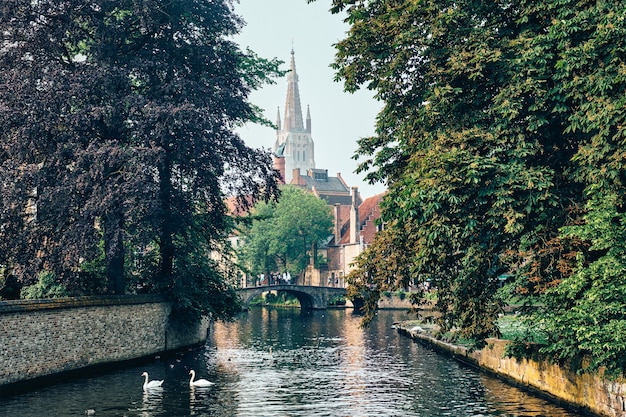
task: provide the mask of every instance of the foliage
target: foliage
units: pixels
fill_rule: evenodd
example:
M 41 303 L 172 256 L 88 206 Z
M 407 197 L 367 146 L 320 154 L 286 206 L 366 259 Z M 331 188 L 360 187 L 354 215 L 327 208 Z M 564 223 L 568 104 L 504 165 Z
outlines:
M 545 299 L 545 307 L 534 317 L 543 322 L 550 342 L 541 351 L 560 360 L 581 362 L 582 357 L 589 357 L 585 370 L 597 371 L 601 368 L 606 368 L 606 374 L 621 375 L 626 368 L 626 262 L 623 257 L 626 250 L 626 214 L 618 212 L 618 197 L 606 195 L 602 201 L 593 200 L 588 204 L 594 208 L 589 210 L 583 225 L 566 228 L 565 233 L 579 236 L 592 242 L 588 256 L 580 256 L 575 273 L 563 280 L 561 284 L 547 292 Z
M 626 15 L 622 4 L 588 1 L 535 2 L 526 0 L 483 2 L 333 0 L 332 12 L 345 12 L 350 29 L 346 38 L 338 42 L 335 67 L 348 92 L 366 86 L 385 104 L 377 119 L 376 136 L 361 139 L 355 157 L 366 158 L 359 168 L 370 181 L 383 181 L 390 187 L 382 206 L 386 229 L 358 260 L 358 269 L 349 276 L 351 295 L 365 298 L 366 320 L 372 317 L 380 292 L 429 281 L 437 291 L 443 330 L 459 327 L 462 337 L 481 339 L 498 331 L 496 318 L 503 304 L 497 289 L 498 275 L 512 273 L 510 289 L 528 307 L 545 304 L 533 317 L 543 323 L 552 343 L 544 351 L 565 359 L 592 353 L 591 370 L 603 366 L 618 370 L 624 366 L 619 357 L 626 345 L 613 335 L 622 334 L 622 317 L 613 311 L 624 311 L 622 280 L 623 245 L 616 239 L 621 232 L 624 195 L 625 64 Z M 602 308 L 610 311 L 606 320 L 599 317 Z
M 571 251 L 564 256 L 567 273 L 563 275 L 561 284 L 549 288 L 542 302 L 546 307 L 535 312 L 534 319 L 543 322 L 550 342 L 542 351 L 558 359 L 586 365 L 585 371 L 605 368 L 607 376 L 623 374 L 625 368 L 624 351 L 626 344 L 622 336 L 625 321 L 622 312 L 626 307 L 626 300 L 621 296 L 624 292 L 624 217 L 624 117 L 626 81 L 624 70 L 626 59 L 624 55 L 626 28 L 626 12 L 621 5 L 604 2 L 580 2 L 566 1 L 559 4 L 535 3 L 527 5 L 535 16 L 544 16 L 545 27 L 533 40 L 534 47 L 554 51 L 555 62 L 551 69 L 556 83 L 552 94 L 562 102 L 557 109 L 568 116 L 562 135 L 571 144 L 576 137 L 573 177 L 584 186 L 584 203 L 577 208 L 578 220 L 566 223 L 560 238 L 567 242 L 581 242 L 576 251 Z M 558 267 L 564 270 L 562 261 Z
M 214 319 L 229 319 L 241 310 L 241 304 L 235 288 L 234 282 L 221 274 L 217 265 L 200 246 L 198 247 L 186 247 L 189 252 L 184 254 L 180 257 L 182 261 L 176 261 L 174 272 L 176 276 L 185 278 L 161 283 L 162 287 L 158 288 L 163 292 L 171 294 L 175 303 L 177 315 L 185 315 L 191 318 L 197 318 L 201 315 L 209 316 Z
M 346 301 L 345 297 L 341 296 L 335 296 L 329 301 L 328 305 L 331 306 L 345 306 L 346 302 Z
M 272 292 L 268 292 L 261 295 L 257 297 L 250 301 L 249 306 L 261 306 L 294 307 L 298 307 L 300 304 L 299 300 L 293 295 L 289 293 L 282 291 L 278 291 L 276 294 Z
M 248 120 L 265 123 L 258 108 L 247 101 L 250 92 L 280 74 L 277 61 L 263 60 L 250 51 L 241 51 L 231 38 L 243 24 L 233 12 L 232 0 L 211 1 L 187 0 L 173 2 L 121 0 L 101 0 L 91 3 L 70 0 L 16 1 L 0 4 L 0 30 L 3 39 L 0 69 L 0 260 L 27 286 L 41 270 L 51 270 L 66 287 L 83 289 L 84 270 L 106 276 L 106 292 L 121 293 L 129 290 L 127 278 L 146 283 L 145 288 L 169 289 L 192 286 L 202 277 L 193 271 L 198 260 L 187 246 L 198 240 L 197 232 L 215 249 L 230 227 L 223 202 L 226 195 L 251 195 L 262 200 L 277 195 L 277 177 L 268 151 L 248 148 L 233 130 Z M 207 282 L 197 288 L 221 290 L 216 274 L 206 274 Z M 202 263 L 204 273 L 215 266 Z M 104 262 L 96 262 L 104 250 Z
M 38 280 L 35 284 L 22 288 L 21 293 L 21 298 L 26 299 L 56 298 L 69 296 L 70 294 L 63 284 L 57 282 L 55 275 L 51 272 L 47 271 L 43 271 L 38 275 Z
M 541 327 L 540 323 L 535 322 L 531 316 L 522 315 L 517 313 L 513 315 L 508 314 L 500 316 L 498 319 L 498 324 L 500 331 L 500 338 L 506 340 L 522 340 L 526 342 L 545 345 L 547 341 L 545 338 L 545 332 Z
M 313 246 L 322 243 L 330 235 L 333 223 L 331 210 L 324 200 L 318 198 L 310 193 L 291 185 L 281 187 L 281 196 L 277 203 L 261 203 L 256 205 L 252 213 L 252 222 L 249 228 L 242 230 L 242 238 L 243 244 L 240 256 L 249 271 L 255 275 L 272 272 L 283 271 L 288 271 L 295 276 L 305 270 L 312 255 Z
M 0 300 L 4 300 L 19 299 L 21 288 L 15 276 L 9 273 L 8 269 L 4 266 L 0 265 Z
M 387 230 L 377 236 L 377 241 L 359 261 L 359 270 L 352 275 L 351 282 L 366 281 L 373 291 L 429 282 L 438 290 L 437 308 L 442 312 L 441 325 L 445 328 L 460 327 L 464 337 L 481 339 L 497 332 L 495 320 L 503 305 L 497 296 L 498 276 L 508 269 L 500 257 L 537 224 L 558 216 L 555 164 L 566 164 L 568 154 L 546 152 L 558 138 L 559 118 L 546 122 L 547 109 L 542 100 L 540 84 L 523 87 L 524 82 L 518 74 L 512 38 L 523 30 L 514 23 L 513 11 L 500 2 L 481 3 L 461 2 L 449 8 L 446 2 L 358 2 L 350 7 L 347 2 L 336 1 L 336 9 L 346 8 L 351 28 L 348 38 L 338 43 L 336 69 L 350 91 L 366 83 L 386 103 L 377 122 L 377 137 L 361 139 L 357 153 L 361 156 L 376 155 L 361 166 L 360 171 L 376 168 L 367 175 L 372 180 L 385 180 L 390 186 L 383 203 L 383 217 Z M 391 268 L 384 272 L 380 262 L 391 258 Z
M 241 263 L 244 265 L 250 265 L 249 271 L 255 275 L 266 274 L 271 271 L 278 271 L 280 258 L 276 255 L 276 250 L 271 237 L 273 231 L 273 221 L 276 204 L 260 202 L 254 207 L 252 213 L 252 221 L 249 225 L 243 224 L 243 228 L 240 230 L 242 246 L 239 251 Z
M 4 274 L 0 273 L 0 300 L 6 300 L 19 299 L 20 297 L 21 288 L 14 275 Z

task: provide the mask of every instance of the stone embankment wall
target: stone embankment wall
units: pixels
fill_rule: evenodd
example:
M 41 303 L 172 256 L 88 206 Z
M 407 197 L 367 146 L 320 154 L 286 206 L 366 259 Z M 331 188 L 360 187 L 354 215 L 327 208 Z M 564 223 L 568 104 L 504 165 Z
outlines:
M 396 293 L 385 293 L 381 294 L 378 304 L 378 309 L 398 309 L 411 310 L 416 306 L 411 303 L 410 299 L 411 293 L 407 292 L 400 296 Z M 419 305 L 420 310 L 425 311 L 430 311 L 429 315 L 430 314 L 439 314 L 433 311 L 434 305 L 432 301 L 426 301 L 425 304 Z
M 382 293 L 378 303 L 378 308 L 383 309 L 404 309 L 409 310 L 413 307 L 410 301 L 410 299 L 408 292 L 405 297 L 400 298 L 397 294 L 392 294 L 386 295 Z
M 380 300 L 378 300 L 378 308 L 385 310 L 393 310 L 397 309 L 410 310 L 414 307 L 411 303 L 411 294 L 407 292 L 401 297 L 396 293 L 382 293 L 380 296 Z
M 578 374 L 556 364 L 524 359 L 519 360 L 511 357 L 505 357 L 505 348 L 509 341 L 496 339 L 488 339 L 488 344 L 484 349 L 471 352 L 463 347 L 449 344 L 432 337 L 421 329 L 415 328 L 410 329 L 399 327 L 400 331 L 437 349 L 451 354 L 461 361 L 472 365 L 523 386 L 599 416 L 614 417 L 626 417 L 626 383 L 606 380 L 596 375 L 586 374 Z
M 37 300 L 0 301 L 0 387 L 61 373 L 73 371 L 92 366 L 137 359 L 202 343 L 206 340 L 209 323 L 206 319 L 198 323 L 174 323 L 170 317 L 171 305 L 160 296 L 84 297 Z

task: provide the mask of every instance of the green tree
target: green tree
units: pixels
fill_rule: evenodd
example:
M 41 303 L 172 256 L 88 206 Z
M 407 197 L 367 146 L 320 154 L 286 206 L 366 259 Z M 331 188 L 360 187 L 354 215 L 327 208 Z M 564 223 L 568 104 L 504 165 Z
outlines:
M 299 274 L 305 270 L 312 254 L 313 246 L 324 242 L 330 235 L 333 223 L 333 219 L 330 207 L 322 200 L 310 193 L 290 185 L 282 186 L 280 199 L 275 203 L 262 203 L 256 206 L 252 213 L 253 219 L 250 227 L 242 232 L 243 243 L 241 258 L 249 271 L 256 275 L 263 273 L 286 270 L 295 275 Z
M 588 252 L 579 254 L 575 272 L 566 278 L 557 286 L 550 289 L 543 298 L 544 305 L 530 317 L 533 321 L 540 322 L 549 342 L 541 351 L 559 360 L 576 364 L 586 371 L 595 371 L 605 367 L 605 374 L 613 376 L 621 376 L 626 368 L 626 274 L 626 263 L 624 255 L 626 251 L 626 216 L 622 209 L 623 200 L 614 195 L 604 197 L 600 200 L 591 200 L 584 224 L 564 228 L 565 234 L 582 238 L 591 242 Z M 590 360 L 582 366 L 582 361 L 585 356 Z
M 240 257 L 246 269 L 256 275 L 262 274 L 266 274 L 271 271 L 278 271 L 280 258 L 277 256 L 275 248 L 272 244 L 274 240 L 273 236 L 275 233 L 273 220 L 276 206 L 274 203 L 259 202 L 253 209 L 251 219 L 251 223 L 249 223 L 241 229 L 242 239 L 243 245 L 240 250 Z
M 242 25 L 229 0 L 207 2 L 192 0 L 164 3 L 159 1 L 105 0 L 89 3 L 71 0 L 31 2 L 20 0 L 0 5 L 0 30 L 3 38 L 0 57 L 0 203 L 0 260 L 25 284 L 33 283 L 41 270 L 51 270 L 60 282 L 75 293 L 82 291 L 86 270 L 108 277 L 103 291 L 121 293 L 127 290 L 128 278 L 144 271 L 150 287 L 177 295 L 173 288 L 190 288 L 197 275 L 191 266 L 224 239 L 230 226 L 223 201 L 226 195 L 253 195 L 259 198 L 270 198 L 277 193 L 277 177 L 268 151 L 249 149 L 234 132 L 235 127 L 248 121 L 263 122 L 258 108 L 247 101 L 250 92 L 280 73 L 277 61 L 262 60 L 250 51 L 241 51 L 231 38 Z
M 47 271 L 43 271 L 39 276 L 36 284 L 23 289 L 22 292 L 21 297 L 25 299 L 51 298 L 62 297 L 66 297 L 70 295 L 68 291 L 61 285 L 57 283 L 53 274 Z
M 334 1 L 334 12 L 346 10 L 351 27 L 347 38 L 337 44 L 336 68 L 348 91 L 367 85 L 385 105 L 377 120 L 376 137 L 360 139 L 356 156 L 367 157 L 360 169 L 371 181 L 385 181 L 390 189 L 383 203 L 383 217 L 388 229 L 361 259 L 360 268 L 351 275 L 350 282 L 357 287 L 367 287 L 371 293 L 405 286 L 409 282 L 431 282 L 438 290 L 437 306 L 443 314 L 440 323 L 444 328 L 457 327 L 467 336 L 481 340 L 497 331 L 495 320 L 503 305 L 497 294 L 498 276 L 510 268 L 502 256 L 510 251 L 517 253 L 521 239 L 537 232 L 537 225 L 544 225 L 546 234 L 554 233 L 562 224 L 564 213 L 560 203 L 563 178 L 573 152 L 572 148 L 558 146 L 564 126 L 561 116 L 552 112 L 551 102 L 545 91 L 550 88 L 550 79 L 538 57 L 534 57 L 533 70 L 524 71 L 520 62 L 521 40 L 532 27 L 521 20 L 523 10 L 508 2 L 419 2 L 407 1 Z M 399 251 L 393 277 L 376 266 L 376 261 Z M 527 76 L 537 70 L 535 78 Z
M 366 295 L 372 309 L 380 291 L 427 279 L 437 285 L 443 327 L 458 326 L 469 336 L 481 339 L 496 329 L 494 319 L 500 305 L 494 279 L 503 272 L 513 272 L 512 292 L 534 307 L 533 321 L 544 323 L 551 344 L 544 350 L 564 360 L 591 354 L 591 370 L 605 365 L 611 369 L 623 369 L 623 340 L 611 338 L 624 326 L 623 254 L 624 170 L 625 13 L 622 4 L 590 1 L 443 2 L 334 0 L 332 12 L 345 12 L 350 28 L 347 38 L 338 43 L 335 67 L 348 92 L 367 85 L 385 105 L 377 120 L 376 137 L 360 139 L 356 157 L 366 157 L 359 169 L 372 181 L 385 181 L 390 187 L 382 209 L 387 228 L 359 260 L 359 267 L 350 277 L 353 292 Z M 389 270 L 380 266 L 388 258 Z
M 548 291 L 541 308 L 532 316 L 533 321 L 544 323 L 549 343 L 543 351 L 563 360 L 574 360 L 579 363 L 584 355 L 590 359 L 588 370 L 594 370 L 603 367 L 611 374 L 622 374 L 626 368 L 624 353 L 626 346 L 622 331 L 626 328 L 626 282 L 624 278 L 624 242 L 626 182 L 625 161 L 626 76 L 624 70 L 626 66 L 626 12 L 621 4 L 606 2 L 567 2 L 554 3 L 529 3 L 525 6 L 537 16 L 544 16 L 545 27 L 533 40 L 534 47 L 549 50 L 556 56 L 552 69 L 556 83 L 553 94 L 566 104 L 567 120 L 564 131 L 564 138 L 580 138 L 573 159 L 577 165 L 572 175 L 584 188 L 585 204 L 580 206 L 581 220 L 563 229 L 563 239 L 584 242 L 584 247 L 578 251 L 571 273 L 564 278 L 561 284 Z

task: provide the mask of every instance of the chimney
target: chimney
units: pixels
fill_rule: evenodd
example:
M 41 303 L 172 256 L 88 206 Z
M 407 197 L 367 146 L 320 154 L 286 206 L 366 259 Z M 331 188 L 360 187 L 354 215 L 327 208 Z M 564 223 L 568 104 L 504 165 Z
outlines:
M 357 203 L 358 199 L 358 187 L 354 186 L 350 189 L 353 191 L 351 195 L 352 199 L 350 211 L 350 243 L 359 243 L 359 216 Z
M 300 168 L 294 168 L 292 174 L 292 179 L 291 184 L 298 185 L 300 185 Z
M 285 185 L 285 173 L 286 175 L 285 168 L 285 157 L 283 156 L 274 155 L 273 163 L 274 167 L 274 169 L 278 171 L 280 175 L 280 182 Z
M 337 172 L 337 177 L 346 188 L 348 188 L 348 186 L 344 179 L 342 177 L 340 172 Z
M 340 209 L 340 205 L 339 203 L 335 203 L 334 208 L 334 234 L 335 244 L 338 245 L 340 241 L 341 237 L 341 226 Z

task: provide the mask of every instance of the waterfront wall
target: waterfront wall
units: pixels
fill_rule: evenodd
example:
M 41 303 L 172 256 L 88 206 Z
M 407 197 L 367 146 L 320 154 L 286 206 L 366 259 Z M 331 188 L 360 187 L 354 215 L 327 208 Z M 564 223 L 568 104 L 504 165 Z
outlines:
M 411 305 L 409 294 L 405 294 L 405 297 L 400 298 L 397 294 L 391 293 L 389 295 L 381 294 L 378 304 L 378 309 L 404 309 L 409 310 L 413 308 L 412 303 Z
M 93 366 L 137 359 L 202 343 L 206 340 L 209 323 L 207 319 L 197 323 L 187 323 L 173 322 L 171 316 L 171 304 L 158 296 L 83 297 L 37 300 L 0 301 L 0 386 L 9 385 Z
M 423 341 L 439 350 L 449 353 L 463 362 L 473 365 L 510 381 L 549 396 L 557 400 L 582 409 L 599 416 L 610 417 L 626 417 L 626 383 L 619 381 L 610 381 L 593 374 L 578 374 L 556 364 L 525 359 L 517 359 L 505 356 L 505 348 L 509 341 L 496 339 L 488 339 L 486 347 L 481 350 L 471 352 L 463 347 L 449 344 L 436 339 L 418 329 L 398 328 L 403 332 L 415 339 Z

